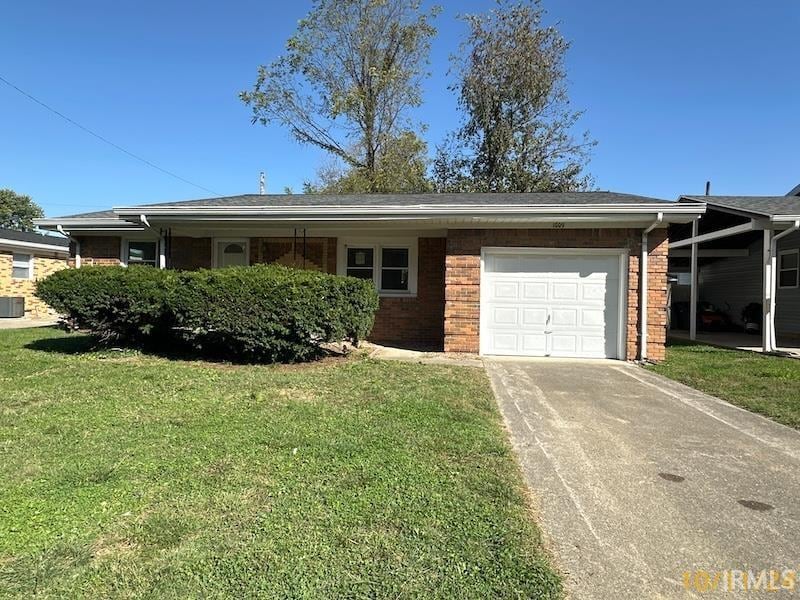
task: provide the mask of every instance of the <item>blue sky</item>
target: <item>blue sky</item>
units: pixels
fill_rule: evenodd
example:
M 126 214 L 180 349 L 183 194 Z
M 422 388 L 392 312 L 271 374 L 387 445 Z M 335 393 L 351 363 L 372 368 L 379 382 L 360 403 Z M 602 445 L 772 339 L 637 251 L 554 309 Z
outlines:
M 549 22 L 556 22 L 573 45 L 567 58 L 572 105 L 586 111 L 581 124 L 599 141 L 589 168 L 598 187 L 671 199 L 682 193 L 701 193 L 708 178 L 717 194 L 783 194 L 800 182 L 800 32 L 800 2 L 783 0 L 757 3 L 732 0 L 637 2 L 617 0 L 545 0 Z M 249 110 L 238 101 L 237 92 L 252 85 L 257 65 L 276 57 L 311 2 L 223 2 L 107 1 L 43 2 L 6 2 L 0 27 L 0 75 L 79 122 L 150 161 L 221 194 L 255 193 L 260 170 L 267 171 L 269 192 L 281 192 L 286 185 L 299 191 L 304 179 L 312 178 L 323 157 L 317 150 L 297 144 L 278 126 L 251 125 Z M 120 205 L 202 197 L 210 195 L 146 166 L 78 130 L 0 83 L 0 185 L 34 197 L 50 216 Z M 415 116 L 429 125 L 426 137 L 432 148 L 458 122 L 454 97 L 447 89 L 447 56 L 456 49 L 464 28 L 455 18 L 456 13 L 485 10 L 493 4 L 487 0 L 443 3 L 431 57 L 432 77 L 425 83 L 425 103 Z

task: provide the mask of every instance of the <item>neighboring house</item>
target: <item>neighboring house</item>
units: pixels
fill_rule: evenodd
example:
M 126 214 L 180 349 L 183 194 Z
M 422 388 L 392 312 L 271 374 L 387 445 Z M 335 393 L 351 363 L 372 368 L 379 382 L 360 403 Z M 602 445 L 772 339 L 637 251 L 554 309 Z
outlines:
M 45 318 L 53 316 L 52 310 L 35 296 L 35 281 L 67 266 L 67 259 L 69 252 L 68 241 L 60 236 L 50 236 L 37 233 L 0 229 L 0 298 L 9 297 L 24 298 L 24 313 L 26 317 Z
M 694 233 L 691 225 L 672 225 L 670 235 L 670 273 L 688 273 L 679 286 L 673 292 L 673 300 L 690 300 L 692 244 L 696 246 L 696 300 L 709 302 L 729 314 L 735 323 L 742 325 L 742 310 L 750 303 L 760 303 L 763 311 L 762 344 L 765 350 L 771 351 L 782 345 L 795 345 L 800 333 L 800 196 L 682 196 L 678 202 L 682 204 L 705 204 L 708 212 L 697 223 Z
M 248 195 L 138 206 L 36 221 L 43 228 L 65 232 L 74 240 L 71 259 L 75 266 L 90 264 L 140 264 L 163 268 L 190 269 L 273 262 L 373 280 L 382 298 L 371 339 L 382 343 L 493 355 L 635 358 L 663 359 L 666 332 L 667 224 L 690 222 L 704 212 L 704 206 L 608 192 L 585 193 L 393 195 Z M 642 253 L 643 238 L 650 253 Z

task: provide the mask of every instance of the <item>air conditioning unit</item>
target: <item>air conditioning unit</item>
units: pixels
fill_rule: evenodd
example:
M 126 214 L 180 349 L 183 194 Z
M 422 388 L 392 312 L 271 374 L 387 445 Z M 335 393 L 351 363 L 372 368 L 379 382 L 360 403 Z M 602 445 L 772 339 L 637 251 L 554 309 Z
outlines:
M 25 311 L 25 297 L 0 297 L 0 318 L 19 318 L 24 317 Z

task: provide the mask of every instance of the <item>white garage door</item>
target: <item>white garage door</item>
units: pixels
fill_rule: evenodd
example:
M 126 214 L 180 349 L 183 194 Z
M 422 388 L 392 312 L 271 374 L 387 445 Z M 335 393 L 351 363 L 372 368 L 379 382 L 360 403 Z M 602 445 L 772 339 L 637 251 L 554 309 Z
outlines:
M 480 330 L 481 352 L 488 355 L 544 356 L 562 357 L 617 358 L 620 351 L 620 254 L 544 253 L 540 251 L 513 249 L 485 249 L 481 286 L 481 326 Z

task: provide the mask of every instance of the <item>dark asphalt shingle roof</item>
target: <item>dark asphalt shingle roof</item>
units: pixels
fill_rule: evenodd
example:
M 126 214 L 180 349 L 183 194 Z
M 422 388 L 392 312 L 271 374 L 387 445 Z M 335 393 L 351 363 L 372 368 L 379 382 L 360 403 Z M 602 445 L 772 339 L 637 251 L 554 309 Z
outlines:
M 24 232 L 0 228 L 0 241 L 7 240 L 45 244 L 68 247 L 70 242 L 65 238 L 61 236 L 49 235 L 45 235 L 33 232 Z
M 270 206 L 280 207 L 343 206 L 398 206 L 402 207 L 456 205 L 478 206 L 527 205 L 550 205 L 639 204 L 660 204 L 673 202 L 654 198 L 613 192 L 598 191 L 592 192 L 537 193 L 409 194 L 356 194 L 334 195 L 306 194 L 251 194 L 140 205 L 144 208 L 167 207 L 220 207 L 247 207 Z M 68 215 L 62 218 L 115 218 L 112 210 Z
M 770 217 L 778 215 L 800 215 L 800 197 L 796 196 L 682 196 L 681 200 L 686 199 L 706 203 L 710 206 L 714 206 L 752 213 L 757 215 Z
M 115 218 L 117 217 L 112 210 L 107 210 L 67 215 L 60 218 L 83 218 L 87 219 L 106 218 Z
M 333 195 L 306 194 L 286 195 L 259 195 L 255 194 L 152 204 L 147 207 L 169 207 L 182 206 L 215 207 L 233 206 L 237 207 L 278 206 L 402 206 L 406 207 L 432 205 L 476 205 L 500 206 L 508 204 L 527 205 L 570 204 L 581 205 L 604 204 L 660 204 L 668 201 L 628 194 L 609 192 L 566 192 L 564 193 L 516 193 L 432 194 L 355 194 Z

